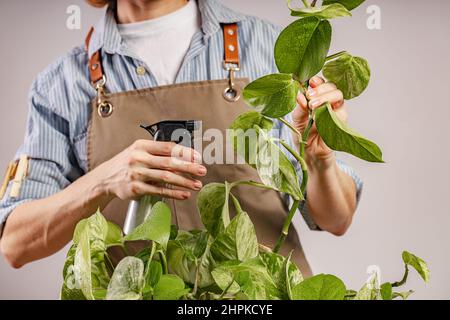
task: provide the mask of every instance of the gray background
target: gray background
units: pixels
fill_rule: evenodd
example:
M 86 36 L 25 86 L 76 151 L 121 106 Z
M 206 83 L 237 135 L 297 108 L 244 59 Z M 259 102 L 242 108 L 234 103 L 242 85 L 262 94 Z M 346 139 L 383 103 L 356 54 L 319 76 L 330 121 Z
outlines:
M 449 98 L 450 48 L 449 36 L 450 24 L 450 2 L 446 0 L 369 0 L 354 12 L 354 19 L 334 20 L 334 38 L 332 51 L 348 50 L 353 53 L 368 58 L 373 70 L 371 85 L 364 95 L 348 103 L 351 111 L 350 125 L 377 142 L 384 150 L 386 165 L 369 164 L 347 156 L 343 156 L 358 172 L 365 181 L 364 193 L 353 226 L 343 238 L 337 238 L 325 233 L 309 232 L 302 221 L 297 222 L 310 264 L 316 273 L 332 273 L 338 275 L 352 288 L 358 288 L 367 279 L 366 268 L 374 263 L 381 267 L 383 280 L 398 280 L 403 272 L 400 254 L 405 248 L 428 260 L 432 273 L 430 284 L 424 285 L 413 272 L 407 289 L 416 289 L 414 298 L 431 299 L 450 299 L 450 273 L 447 268 L 450 258 L 450 220 L 448 200 L 450 189 L 450 156 L 447 125 L 450 118 Z M 4 168 L 23 139 L 27 109 L 27 95 L 32 79 L 51 62 L 77 44 L 81 43 L 88 28 L 98 20 L 102 12 L 75 0 L 8 1 L 0 0 L 0 40 L 2 44 L 0 64 L 0 138 L 1 143 L 0 168 Z M 58 297 L 65 249 L 52 257 L 26 266 L 20 270 L 13 270 L 0 257 L 0 299 L 54 299 Z M 251 1 L 223 0 L 227 4 L 239 11 L 259 16 L 285 26 L 290 20 L 283 0 L 255 0 Z M 80 5 L 82 12 L 82 30 L 68 30 L 66 26 L 66 8 L 72 4 Z M 366 26 L 366 8 L 374 3 L 381 7 L 382 30 L 369 31 Z

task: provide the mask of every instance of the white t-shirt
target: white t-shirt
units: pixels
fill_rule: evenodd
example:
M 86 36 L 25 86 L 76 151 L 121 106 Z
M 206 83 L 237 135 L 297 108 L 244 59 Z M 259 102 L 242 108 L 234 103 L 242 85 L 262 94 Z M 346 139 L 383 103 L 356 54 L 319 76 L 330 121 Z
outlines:
M 118 29 L 127 48 L 140 58 L 144 62 L 155 77 L 159 85 L 166 85 L 174 83 L 179 70 L 190 45 L 193 36 L 201 27 L 201 19 L 196 0 L 190 0 L 185 6 L 176 11 L 161 17 L 136 23 L 124 24 L 119 24 Z

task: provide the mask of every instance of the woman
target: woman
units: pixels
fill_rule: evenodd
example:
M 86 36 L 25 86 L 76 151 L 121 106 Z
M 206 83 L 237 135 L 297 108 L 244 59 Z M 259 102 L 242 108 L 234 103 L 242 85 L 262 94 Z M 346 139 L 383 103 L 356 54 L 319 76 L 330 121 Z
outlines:
M 96 7 L 109 6 L 104 17 L 89 35 L 85 46 L 76 48 L 50 66 L 36 78 L 31 90 L 30 109 L 26 139 L 16 156 L 24 154 L 29 158 L 28 176 L 22 181 L 20 194 L 11 197 L 11 181 L 0 207 L 0 222 L 2 226 L 1 251 L 14 268 L 20 268 L 27 263 L 54 254 L 69 242 L 76 224 L 100 208 L 110 220 L 123 225 L 128 201 L 146 195 L 156 195 L 174 199 L 180 227 L 184 229 L 199 228 L 201 224 L 194 210 L 196 193 L 206 182 L 259 179 L 254 170 L 245 165 L 201 164 L 201 155 L 197 152 L 171 143 L 151 141 L 139 126 L 140 122 L 155 123 L 163 120 L 186 119 L 202 120 L 204 129 L 216 128 L 223 132 L 237 115 L 248 109 L 237 93 L 248 81 L 276 71 L 273 56 L 273 45 L 281 29 L 259 19 L 237 13 L 214 0 L 89 0 Z M 302 213 L 311 228 L 326 231 L 336 235 L 344 234 L 352 221 L 362 183 L 347 166 L 339 162 L 313 129 L 307 147 L 307 157 L 310 173 L 306 202 L 301 206 Z M 236 193 L 255 224 L 259 240 L 263 243 L 273 245 L 281 229 L 289 199 L 273 191 L 255 191 L 248 187 L 240 187 Z M 304 129 L 309 108 L 316 108 L 325 102 L 330 102 L 342 120 L 348 118 L 342 94 L 333 84 L 316 77 L 310 81 L 309 104 L 303 94 L 298 95 L 298 106 L 288 119 L 300 131 Z M 282 251 L 287 252 L 295 248 L 294 259 L 306 276 L 311 273 L 294 229 L 289 236 Z M 276 123 L 284 138 L 297 148 L 291 133 Z M 230 78 L 234 73 L 241 78 L 233 82 Z M 223 95 L 224 90 L 235 95 Z

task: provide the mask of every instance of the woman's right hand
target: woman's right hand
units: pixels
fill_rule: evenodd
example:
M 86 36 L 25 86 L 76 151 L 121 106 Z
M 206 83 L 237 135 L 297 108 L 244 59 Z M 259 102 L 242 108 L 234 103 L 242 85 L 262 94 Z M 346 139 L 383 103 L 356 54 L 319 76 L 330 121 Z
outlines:
M 92 173 L 100 181 L 98 186 L 102 194 L 110 198 L 117 197 L 123 200 L 137 199 L 145 195 L 154 195 L 181 200 L 187 200 L 192 194 L 187 190 L 180 190 L 178 187 L 198 191 L 203 187 L 201 181 L 186 177 L 187 175 L 201 177 L 206 175 L 207 169 L 200 164 L 201 156 L 197 151 L 169 142 L 161 142 L 149 140 L 138 140 L 129 147 L 113 158 L 94 169 Z M 170 186 L 177 187 L 176 190 Z

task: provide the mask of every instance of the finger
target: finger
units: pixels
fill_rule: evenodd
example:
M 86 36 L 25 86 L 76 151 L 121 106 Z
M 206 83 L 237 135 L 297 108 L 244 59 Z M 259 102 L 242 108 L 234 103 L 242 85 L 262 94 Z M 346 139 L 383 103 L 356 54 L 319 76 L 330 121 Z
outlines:
M 171 156 L 181 160 L 194 162 L 197 163 L 201 163 L 202 161 L 202 157 L 200 153 L 193 149 L 177 144 L 173 147 L 172 151 Z
M 304 110 L 302 111 L 308 112 L 308 102 L 304 94 L 303 93 L 299 93 L 297 97 L 297 102 L 299 106 Z
M 297 102 L 299 106 L 295 108 L 292 114 L 292 119 L 294 123 L 301 124 L 306 124 L 307 121 L 309 116 L 308 103 L 305 96 L 304 95 L 300 93 L 297 97 Z
M 310 100 L 316 97 L 335 90 L 337 89 L 336 85 L 333 83 L 329 82 L 318 86 L 317 87 L 308 89 L 306 95 L 309 100 Z
M 323 84 L 324 82 L 325 84 L 325 80 L 322 78 L 318 76 L 314 76 L 314 77 L 310 79 L 309 83 L 310 87 L 315 88 Z
M 189 189 L 197 191 L 201 189 L 203 185 L 201 181 L 187 178 L 173 172 L 153 169 L 145 168 L 146 167 L 141 167 L 134 170 L 133 174 L 137 175 L 134 177 L 134 179 L 146 182 L 152 181 L 153 182 L 162 182 L 167 183 L 172 185 Z
M 149 156 L 142 160 L 146 165 L 149 168 L 166 170 L 167 171 L 178 171 L 178 172 L 191 174 L 197 176 L 205 176 L 207 172 L 206 167 L 197 163 L 190 162 L 181 160 L 176 158 L 167 156 L 168 157 L 154 156 Z
M 343 108 L 345 103 L 343 99 L 339 101 L 331 104 L 333 110 L 338 110 L 342 108 L 342 106 Z
M 135 142 L 136 148 L 144 150 L 149 153 L 153 155 L 164 156 L 169 156 L 176 157 L 185 161 L 197 162 L 201 161 L 201 154 L 194 150 L 194 149 L 175 144 L 174 142 L 165 142 L 146 140 L 139 140 Z
M 336 104 L 342 101 L 343 99 L 343 93 L 339 90 L 335 90 L 322 95 L 317 97 L 311 100 L 309 103 L 310 108 L 314 110 L 315 109 L 319 107 L 325 103 L 328 102 L 331 104 Z
M 144 195 L 144 194 L 151 195 L 155 195 L 166 198 L 170 198 L 180 200 L 185 200 L 191 197 L 191 193 L 187 191 L 179 190 L 168 188 L 161 186 L 155 185 L 151 185 L 143 182 L 139 182 L 135 184 L 134 190 L 137 194 Z
M 335 112 L 338 118 L 345 123 L 347 123 L 349 115 L 348 114 L 348 110 L 346 106 L 344 104 L 344 106 L 336 110 Z

